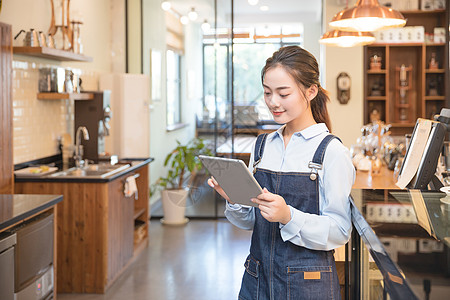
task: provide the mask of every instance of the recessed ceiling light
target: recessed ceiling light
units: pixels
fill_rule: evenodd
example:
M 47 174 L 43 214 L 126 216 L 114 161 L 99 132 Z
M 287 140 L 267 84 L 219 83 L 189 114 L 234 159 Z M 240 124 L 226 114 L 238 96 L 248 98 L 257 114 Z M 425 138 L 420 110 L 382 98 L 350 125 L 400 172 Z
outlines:
M 267 6 L 261 6 L 260 9 L 262 11 L 268 11 L 269 9 L 269 7 Z
M 253 6 L 258 4 L 259 0 L 248 0 L 248 2 L 250 5 L 254 5 Z

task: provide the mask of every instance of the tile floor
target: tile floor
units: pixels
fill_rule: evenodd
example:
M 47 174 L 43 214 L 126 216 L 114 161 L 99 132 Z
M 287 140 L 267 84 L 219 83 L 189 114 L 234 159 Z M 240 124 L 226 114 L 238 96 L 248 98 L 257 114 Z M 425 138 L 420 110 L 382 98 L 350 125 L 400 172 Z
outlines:
M 224 219 L 216 220 L 191 220 L 186 226 L 162 226 L 158 220 L 151 220 L 149 234 L 150 238 L 149 245 L 135 261 L 110 288 L 104 295 L 89 294 L 58 294 L 58 300 L 120 300 L 124 299 L 169 300 L 181 299 L 186 300 L 225 300 L 236 299 L 244 270 L 243 264 L 249 250 L 251 232 L 238 229 Z

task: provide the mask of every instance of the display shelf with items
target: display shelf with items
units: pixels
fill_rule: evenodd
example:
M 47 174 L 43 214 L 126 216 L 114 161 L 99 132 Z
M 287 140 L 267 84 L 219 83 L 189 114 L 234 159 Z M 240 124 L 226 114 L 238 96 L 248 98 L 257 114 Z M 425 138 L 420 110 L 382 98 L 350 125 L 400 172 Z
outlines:
M 402 135 L 411 132 L 417 118 L 431 118 L 431 114 L 438 113 L 444 107 L 449 107 L 448 91 L 446 84 L 449 78 L 448 63 L 448 12 L 444 10 L 432 10 L 428 11 L 416 10 L 409 10 L 401 13 L 407 18 L 407 26 L 374 33 L 377 39 L 375 43 L 364 47 L 364 124 L 371 122 L 372 111 L 375 109 L 381 120 L 392 125 L 392 135 Z M 406 73 L 408 84 L 407 88 L 401 86 L 407 82 L 402 82 L 400 76 L 400 69 L 403 65 L 408 69 Z
M 388 82 L 387 78 L 386 65 L 385 61 L 388 54 L 385 47 L 370 47 L 367 52 L 367 59 L 365 63 L 366 76 L 365 77 L 366 84 L 365 91 L 366 106 L 365 120 L 376 120 L 385 119 L 386 105 L 386 85 Z
M 445 95 L 447 95 L 445 83 L 446 76 L 445 63 L 446 59 L 445 52 L 446 48 L 444 43 L 441 45 L 427 45 L 425 55 L 425 84 L 424 97 L 425 101 L 424 105 L 425 117 L 432 119 L 434 114 L 439 113 L 440 109 L 447 106 L 445 101 L 446 99 Z
M 43 58 L 55 60 L 60 61 L 71 61 L 88 62 L 92 62 L 93 58 L 91 57 L 65 50 L 58 49 L 46 47 L 39 47 L 22 46 L 18 47 L 13 47 L 13 53 L 16 54 Z
M 42 100 L 62 100 L 66 99 L 75 100 L 93 100 L 94 98 L 94 94 L 92 93 L 65 93 L 47 92 L 45 93 L 38 93 L 37 95 L 37 99 Z
M 400 67 L 396 66 L 395 87 L 395 105 L 393 122 L 398 123 L 410 123 L 415 121 L 415 113 L 416 109 L 415 102 L 413 98 L 412 87 L 412 77 L 413 69 L 411 65 L 407 67 L 403 64 Z

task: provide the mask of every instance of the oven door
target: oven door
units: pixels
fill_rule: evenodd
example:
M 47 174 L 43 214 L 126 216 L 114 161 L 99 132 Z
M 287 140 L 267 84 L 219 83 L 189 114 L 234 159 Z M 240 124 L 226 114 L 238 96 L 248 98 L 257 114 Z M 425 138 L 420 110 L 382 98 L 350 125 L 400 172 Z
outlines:
M 6 236 L 0 234 L 0 299 L 5 300 L 14 300 L 14 246 L 16 242 L 16 238 L 15 234 Z

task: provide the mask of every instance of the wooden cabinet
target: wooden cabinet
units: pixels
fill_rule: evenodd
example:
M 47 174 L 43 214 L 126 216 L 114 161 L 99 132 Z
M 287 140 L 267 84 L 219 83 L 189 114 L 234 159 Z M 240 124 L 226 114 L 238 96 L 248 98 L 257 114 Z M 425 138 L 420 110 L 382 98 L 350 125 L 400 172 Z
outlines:
M 11 25 L 0 23 L 0 129 L 0 194 L 12 194 L 14 189 L 13 173 L 12 124 L 13 126 L 12 119 L 12 40 Z
M 443 10 L 439 11 L 414 11 L 402 12 L 407 19 L 407 26 L 424 26 L 426 34 L 434 33 L 434 27 L 445 27 L 447 43 L 435 43 L 431 42 L 423 43 L 373 44 L 364 47 L 364 124 L 370 123 L 372 117 L 378 117 L 383 121 L 392 125 L 392 134 L 399 135 L 411 132 L 418 118 L 431 118 L 444 107 L 449 107 L 449 94 L 448 80 L 449 76 L 448 65 L 449 50 L 448 45 L 448 11 Z M 381 57 L 381 65 L 376 62 Z
M 125 174 L 111 181 L 103 183 L 70 181 L 64 182 L 16 182 L 15 187 L 16 193 L 38 194 L 60 194 L 64 195 L 64 201 L 57 204 L 57 235 L 58 243 L 57 247 L 58 267 L 58 292 L 65 293 L 103 293 L 111 285 L 148 243 L 148 172 L 148 163 L 134 171 Z M 127 176 L 135 176 L 139 198 L 124 196 L 124 186 Z M 135 241 L 135 222 L 138 218 L 145 225 L 143 237 Z

